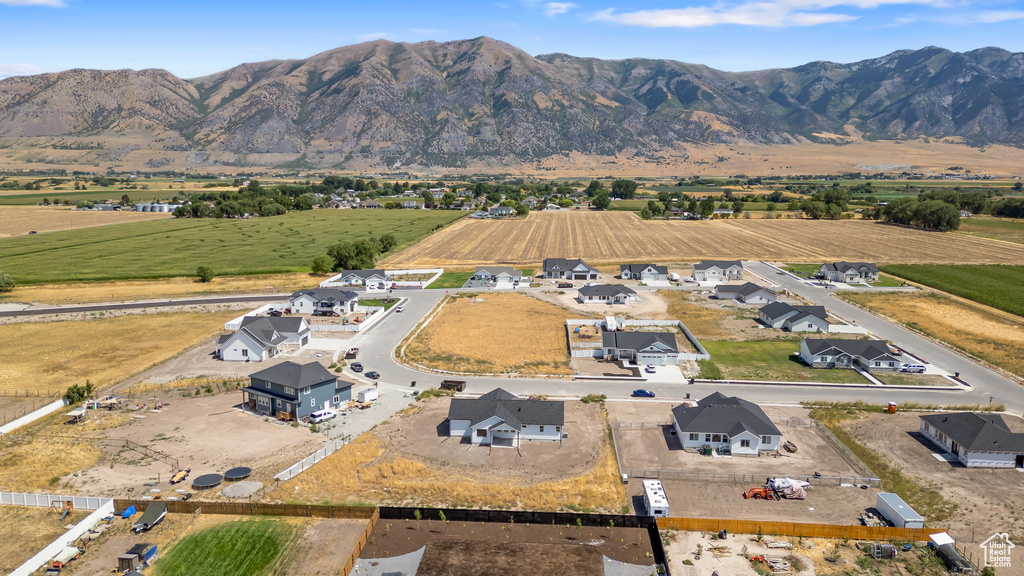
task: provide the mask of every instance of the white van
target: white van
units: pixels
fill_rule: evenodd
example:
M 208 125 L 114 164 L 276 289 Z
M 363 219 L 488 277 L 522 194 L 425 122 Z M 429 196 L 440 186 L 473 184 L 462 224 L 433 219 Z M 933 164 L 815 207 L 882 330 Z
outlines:
M 901 372 L 914 373 L 925 373 L 925 366 L 918 364 L 904 364 L 900 369 Z
M 320 423 L 334 418 L 337 416 L 337 412 L 331 409 L 325 409 L 312 413 L 309 417 L 310 422 L 315 423 Z

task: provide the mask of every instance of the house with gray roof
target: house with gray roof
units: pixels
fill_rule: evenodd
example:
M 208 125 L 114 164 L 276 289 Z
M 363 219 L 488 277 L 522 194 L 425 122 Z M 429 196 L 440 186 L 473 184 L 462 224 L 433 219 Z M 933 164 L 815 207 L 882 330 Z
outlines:
M 878 281 L 879 277 L 879 271 L 876 265 L 872 263 L 840 261 L 822 264 L 819 270 L 821 275 L 829 281 L 847 283 L 862 282 L 869 283 Z
M 673 425 L 684 450 L 698 450 L 707 445 L 721 453 L 727 452 L 733 455 L 758 455 L 762 452 L 773 452 L 779 450 L 782 434 L 759 406 L 738 397 L 727 397 L 718 391 L 696 402 L 696 406 L 679 405 L 672 409 Z
M 257 362 L 276 357 L 280 352 L 296 350 L 308 344 L 312 329 L 303 317 L 277 317 L 247 316 L 242 319 L 239 329 L 233 333 L 224 335 L 218 339 L 216 353 L 221 360 L 232 361 Z
M 543 262 L 543 278 L 574 280 L 597 280 L 599 274 L 598 270 L 588 265 L 580 259 L 546 258 Z
M 852 369 L 858 366 L 870 372 L 887 372 L 898 371 L 901 366 L 901 361 L 892 355 L 888 346 L 885 342 L 878 340 L 861 340 L 815 339 L 806 338 L 800 343 L 799 356 L 804 362 L 815 368 L 843 368 Z
M 620 278 L 624 280 L 636 280 L 641 282 L 660 281 L 667 281 L 669 272 L 667 266 L 656 265 L 652 264 L 624 264 L 620 266 Z
M 828 332 L 830 325 L 827 312 L 824 306 L 793 305 L 781 302 L 774 302 L 759 309 L 759 318 L 762 323 L 771 328 L 777 328 L 794 332 Z
M 561 441 L 564 427 L 564 403 L 560 401 L 521 399 L 499 387 L 477 398 L 452 398 L 448 414 L 449 436 L 459 438 L 465 443 L 498 446 L 518 446 L 522 440 L 548 441 Z
M 521 270 L 516 270 L 512 267 L 508 266 L 476 266 L 474 276 L 478 280 L 499 283 L 513 283 L 522 281 L 523 274 Z
M 741 261 L 725 261 L 705 260 L 693 265 L 693 278 L 697 281 L 719 282 L 733 280 L 739 280 L 743 278 L 743 266 Z
M 336 315 L 341 316 L 355 311 L 358 301 L 358 295 L 354 292 L 333 288 L 317 288 L 298 291 L 292 294 L 289 299 L 290 313 L 297 314 L 326 315 Z
M 1002 417 L 997 414 L 963 412 L 920 416 L 919 431 L 922 435 L 947 452 L 955 455 L 960 463 L 967 467 L 1004 468 L 1013 468 L 1024 469 L 1024 433 L 1016 433 L 1011 431 Z
M 634 290 L 625 286 L 617 284 L 607 285 L 585 286 L 578 289 L 578 301 L 582 303 L 619 304 L 633 303 L 637 301 L 637 295 Z
M 257 372 L 250 376 L 250 385 L 243 389 L 243 405 L 253 412 L 275 417 L 282 417 L 282 413 L 289 415 L 291 420 L 298 420 L 307 417 L 314 412 L 329 408 L 338 408 L 348 403 L 352 398 L 351 390 L 353 383 L 340 380 L 317 361 L 304 364 L 287 361 Z
M 341 271 L 338 280 L 343 283 L 352 286 L 365 286 L 370 283 L 385 282 L 388 280 L 387 274 L 384 270 L 378 269 L 369 269 L 367 270 L 347 270 Z
M 602 349 L 604 358 L 608 360 L 621 360 L 625 362 L 633 362 L 639 365 L 677 365 L 679 354 L 675 332 L 643 332 L 607 331 L 602 333 Z
M 508 206 L 495 206 L 490 209 L 489 213 L 492 218 L 498 218 L 507 217 L 511 216 L 515 214 L 515 208 Z
M 717 299 L 724 300 L 734 299 L 744 303 L 753 304 L 769 304 L 777 301 L 778 297 L 777 293 L 773 290 L 756 284 L 751 282 L 747 282 L 739 285 L 718 284 L 715 288 L 715 294 Z

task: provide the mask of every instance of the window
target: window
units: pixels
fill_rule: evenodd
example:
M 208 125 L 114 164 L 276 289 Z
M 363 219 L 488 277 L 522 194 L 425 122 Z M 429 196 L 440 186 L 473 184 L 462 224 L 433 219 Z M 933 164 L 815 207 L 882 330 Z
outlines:
M 248 357 L 248 354 L 249 350 L 244 348 L 242 350 L 242 356 L 244 357 Z
M 544 427 L 545 426 L 541 425 L 539 427 L 539 432 L 544 432 Z
M 265 388 L 269 389 L 271 388 L 271 384 L 269 381 L 265 381 L 264 384 L 265 384 Z
M 290 387 L 284 387 L 284 391 L 288 394 L 293 395 L 295 394 L 295 389 Z
M 771 436 L 762 436 L 761 439 L 762 444 L 769 445 L 772 443 Z
M 560 428 L 561 428 L 560 426 L 556 426 L 555 429 L 556 432 L 560 432 Z
M 692 441 L 699 441 L 699 434 L 695 433 L 690 433 L 689 436 L 689 440 Z
M 333 397 L 333 404 L 337 405 L 340 404 L 340 396 L 337 395 Z
M 750 440 L 746 439 L 744 439 L 740 441 L 740 446 L 745 448 L 749 448 L 750 446 Z
M 721 442 L 721 435 L 719 434 L 713 434 L 712 437 L 712 442 Z
M 729 437 L 727 434 L 723 434 L 722 437 L 722 442 L 729 442 Z
M 711 434 L 705 434 L 705 442 L 711 442 Z
M 309 394 L 311 390 L 311 387 L 308 386 L 303 389 L 303 394 Z
M 480 437 L 486 437 L 487 435 L 487 431 L 484 429 L 478 429 L 477 432 L 477 436 Z
M 257 401 L 258 405 L 263 406 L 269 406 L 270 402 L 268 398 L 262 397 L 257 397 Z
M 315 398 L 310 398 L 310 406 L 315 408 L 316 404 L 316 402 Z

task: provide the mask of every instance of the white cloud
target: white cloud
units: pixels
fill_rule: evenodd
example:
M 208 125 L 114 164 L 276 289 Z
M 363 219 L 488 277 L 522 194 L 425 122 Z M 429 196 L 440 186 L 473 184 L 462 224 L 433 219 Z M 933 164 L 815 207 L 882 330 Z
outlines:
M 979 23 L 996 23 L 1008 21 L 1024 19 L 1024 11 L 1018 10 L 1007 10 L 1005 11 L 987 11 L 976 14 L 974 18 L 974 22 Z
M 42 70 L 35 66 L 27 64 L 6 64 L 0 63 L 0 79 L 1 79 L 13 76 L 37 74 L 42 72 Z
M 375 40 L 388 38 L 391 34 L 387 32 L 377 32 L 373 33 L 369 33 L 358 36 L 357 39 L 358 41 L 363 42 Z
M 64 0 L 0 0 L 0 5 L 13 6 L 38 6 L 61 7 L 67 6 Z
M 570 2 L 549 2 L 544 5 L 544 13 L 549 19 L 557 15 L 566 13 L 572 9 L 578 7 L 578 5 Z

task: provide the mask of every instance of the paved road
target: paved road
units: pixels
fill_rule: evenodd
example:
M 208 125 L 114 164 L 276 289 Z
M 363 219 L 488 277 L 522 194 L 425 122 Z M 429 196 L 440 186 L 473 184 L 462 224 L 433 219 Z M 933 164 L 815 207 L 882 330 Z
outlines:
M 75 313 L 147 308 L 215 304 L 254 302 L 270 302 L 287 298 L 289 294 L 278 294 L 276 295 L 237 296 L 179 299 L 140 302 L 120 303 L 111 303 L 91 305 L 79 305 L 45 308 L 38 308 L 0 312 L 0 317 L 16 317 L 64 313 Z

